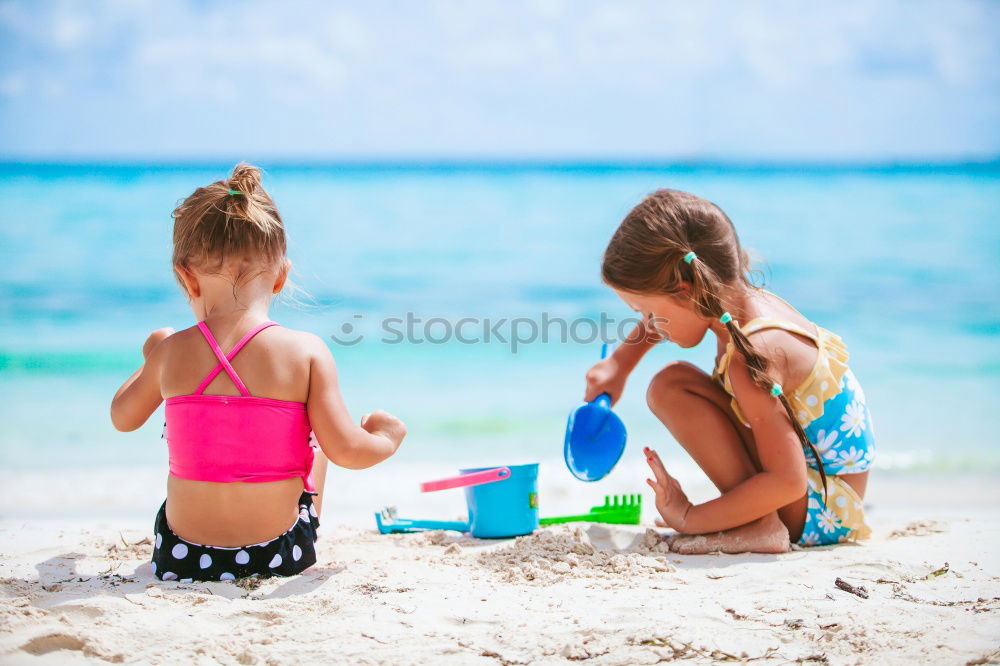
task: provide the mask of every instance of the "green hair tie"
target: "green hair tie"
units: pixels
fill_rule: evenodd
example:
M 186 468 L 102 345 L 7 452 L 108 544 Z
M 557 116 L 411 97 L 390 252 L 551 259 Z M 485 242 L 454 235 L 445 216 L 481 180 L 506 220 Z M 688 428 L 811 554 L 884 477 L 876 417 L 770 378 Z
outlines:
M 689 251 L 683 258 L 687 264 L 691 264 L 697 257 L 696 253 L 693 251 Z
M 773 397 L 778 397 L 783 393 L 782 388 L 780 384 L 775 383 L 771 388 L 770 392 Z
M 243 193 L 242 192 L 237 190 L 231 189 L 228 190 L 228 195 L 240 195 Z
M 720 317 L 719 321 L 723 324 L 727 324 L 731 322 L 732 321 L 732 317 L 730 313 L 726 312 Z

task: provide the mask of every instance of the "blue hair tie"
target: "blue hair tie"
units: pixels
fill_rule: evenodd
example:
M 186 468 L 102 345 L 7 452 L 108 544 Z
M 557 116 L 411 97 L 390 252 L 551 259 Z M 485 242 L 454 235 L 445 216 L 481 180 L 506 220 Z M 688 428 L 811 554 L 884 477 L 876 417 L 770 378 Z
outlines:
M 770 392 L 773 397 L 777 397 L 781 395 L 783 391 L 781 385 L 775 382 L 771 388 Z
M 691 264 L 697 257 L 696 253 L 694 251 L 690 251 L 682 258 L 687 264 Z
M 726 312 L 719 318 L 720 323 L 724 324 L 728 324 L 732 321 L 732 317 L 730 313 Z
M 242 193 L 243 192 L 233 189 L 229 189 L 228 191 L 228 195 L 241 195 Z

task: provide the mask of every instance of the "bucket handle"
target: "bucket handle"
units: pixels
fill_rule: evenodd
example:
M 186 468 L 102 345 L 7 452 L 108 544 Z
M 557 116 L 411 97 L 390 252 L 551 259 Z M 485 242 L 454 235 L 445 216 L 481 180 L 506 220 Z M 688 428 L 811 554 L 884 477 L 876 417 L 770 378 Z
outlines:
M 479 485 L 508 479 L 511 475 L 510 467 L 500 467 L 449 478 L 425 482 L 420 487 L 422 492 L 429 492 L 454 488 Z

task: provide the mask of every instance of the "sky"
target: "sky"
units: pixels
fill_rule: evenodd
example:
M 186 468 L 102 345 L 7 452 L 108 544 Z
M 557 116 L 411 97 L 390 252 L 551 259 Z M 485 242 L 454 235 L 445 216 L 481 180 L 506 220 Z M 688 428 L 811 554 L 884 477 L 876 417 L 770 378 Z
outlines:
M 963 0 L 721 1 L 460 0 L 338 2 L 162 0 L 0 1 L 0 159 L 59 160 L 205 160 L 580 159 L 819 161 L 950 161 L 994 159 L 1000 154 L 1000 2 Z

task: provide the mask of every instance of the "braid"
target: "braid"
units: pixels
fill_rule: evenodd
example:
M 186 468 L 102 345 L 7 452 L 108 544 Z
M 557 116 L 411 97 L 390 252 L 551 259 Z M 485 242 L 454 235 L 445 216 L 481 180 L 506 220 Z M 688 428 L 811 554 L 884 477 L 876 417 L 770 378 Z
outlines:
M 781 387 L 768 376 L 767 371 L 769 363 L 766 357 L 759 353 L 722 305 L 717 290 L 713 286 L 718 283 L 710 267 L 695 257 L 690 263 L 693 275 L 692 286 L 692 296 L 698 309 L 705 315 L 715 318 L 724 323 L 737 351 L 743 356 L 752 381 L 758 386 L 771 392 L 781 403 L 802 446 L 808 448 L 816 460 L 823 487 L 823 501 L 825 505 L 828 491 L 827 477 L 818 451 L 809 439 L 794 413 L 792 406 L 786 395 L 781 391 Z

